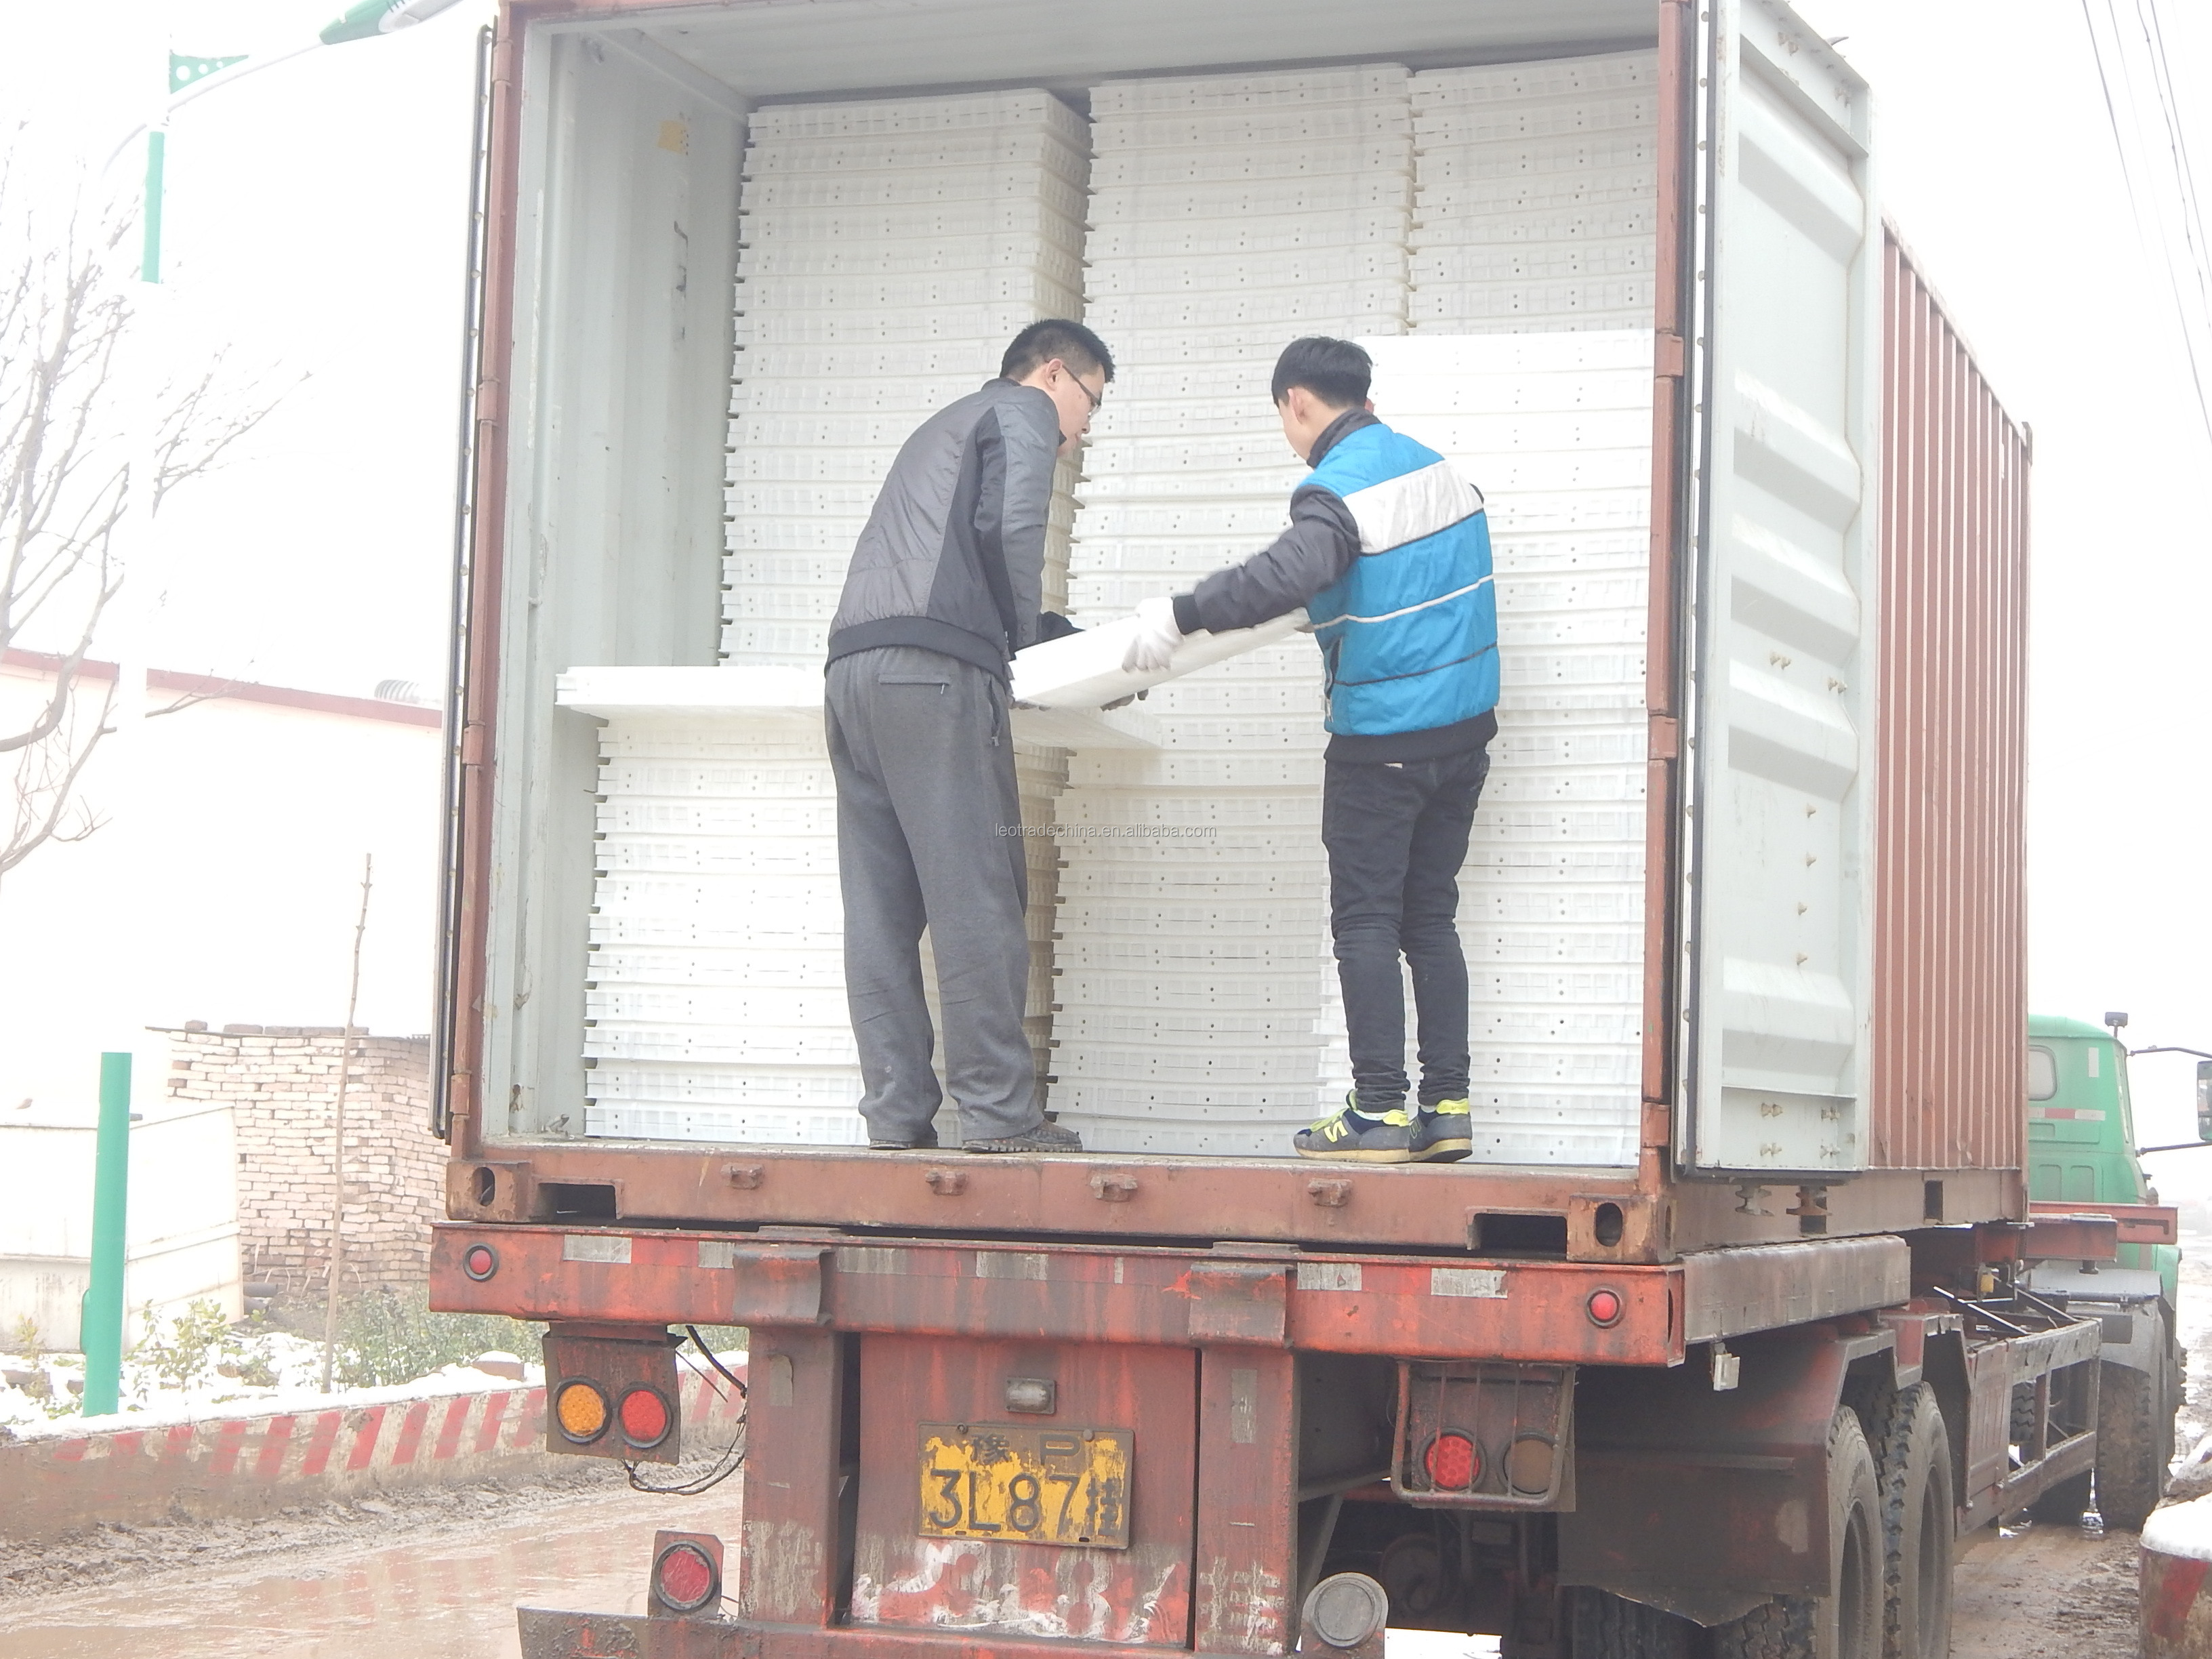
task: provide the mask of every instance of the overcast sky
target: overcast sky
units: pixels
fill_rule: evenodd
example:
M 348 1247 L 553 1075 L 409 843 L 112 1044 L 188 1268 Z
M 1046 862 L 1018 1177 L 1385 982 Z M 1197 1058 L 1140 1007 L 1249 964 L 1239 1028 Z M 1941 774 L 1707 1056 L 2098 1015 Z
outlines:
M 2030 825 L 2031 981 L 2034 1007 L 2094 1019 L 2107 1007 L 2130 1011 L 2134 1040 L 2212 1047 L 2211 685 L 2205 641 L 2212 605 L 2202 483 L 2212 471 L 2163 270 L 2142 257 L 2076 0 L 1806 0 L 1802 10 L 1876 86 L 1881 193 L 2013 414 L 2034 428 L 2035 541 Z M 248 458 L 177 507 L 161 538 L 168 592 L 155 654 L 167 665 L 360 694 L 388 676 L 435 683 L 443 664 L 472 38 L 489 5 L 470 0 L 431 23 L 391 37 L 312 53 L 181 113 L 171 138 L 168 234 L 172 337 L 187 352 L 219 342 L 295 389 Z M 134 3 L 9 7 L 0 105 L 29 120 L 26 160 L 51 178 L 73 157 L 103 157 L 161 87 L 165 18 L 178 49 L 213 53 L 305 38 L 340 8 L 340 0 L 248 0 L 195 4 Z M 2197 155 L 2212 167 L 2212 24 L 2202 9 L 2166 2 L 2165 21 L 2183 103 L 2198 112 Z M 2189 1134 L 2190 1066 L 2172 1060 L 2138 1062 L 2147 1138 Z M 2212 1190 L 2211 1152 L 2179 1155 L 2166 1184 Z M 135 149 L 110 179 L 125 185 L 141 163 Z

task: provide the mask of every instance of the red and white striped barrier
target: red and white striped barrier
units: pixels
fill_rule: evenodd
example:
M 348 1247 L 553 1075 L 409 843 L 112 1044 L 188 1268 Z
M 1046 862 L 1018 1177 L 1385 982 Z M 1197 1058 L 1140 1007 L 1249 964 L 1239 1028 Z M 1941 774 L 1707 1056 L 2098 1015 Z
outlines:
M 2156 1510 L 2144 1525 L 2140 1539 L 2140 1581 L 2141 1653 L 2144 1659 L 2212 1659 L 2212 1595 L 2203 1594 L 2209 1571 L 2212 1571 L 2212 1497 Z
M 544 1389 L 520 1386 L 410 1399 L 400 1390 L 380 1390 L 374 1402 L 257 1415 L 206 1415 L 191 1421 L 133 1428 L 127 1415 L 101 1419 L 82 1434 L 43 1437 L 0 1446 L 0 1536 L 46 1538 L 100 1521 L 141 1524 L 181 1510 L 193 1519 L 258 1515 L 307 1501 L 418 1486 L 465 1484 L 494 1473 L 518 1473 L 542 1468 L 545 1458 Z M 687 1370 L 681 1377 L 681 1411 L 686 1452 L 710 1453 L 724 1444 L 742 1408 L 738 1391 L 720 1377 Z

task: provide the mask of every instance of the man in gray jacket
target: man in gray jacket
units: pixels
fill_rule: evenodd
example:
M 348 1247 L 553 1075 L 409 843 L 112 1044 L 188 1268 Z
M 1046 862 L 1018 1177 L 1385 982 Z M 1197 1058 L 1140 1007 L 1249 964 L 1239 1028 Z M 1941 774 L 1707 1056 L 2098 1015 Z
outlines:
M 944 1019 L 946 1079 L 961 1112 L 964 1148 L 975 1152 L 1079 1152 L 1080 1137 L 1045 1121 L 1035 1096 L 1034 1059 L 1022 1025 L 1029 967 L 1025 861 L 1009 720 L 1009 661 L 1019 648 L 1070 629 L 1040 611 L 1046 526 L 1056 458 L 1080 441 L 1114 372 L 1111 356 L 1097 337 L 1077 323 L 1054 319 L 1030 325 L 1008 347 L 999 378 L 930 417 L 902 447 L 856 547 L 829 639 L 826 702 L 829 744 L 836 787 L 848 993 L 865 1087 L 860 1107 L 875 1149 L 933 1148 L 941 1092 L 931 1066 L 934 1037 L 925 1001 L 918 941 L 928 928 Z

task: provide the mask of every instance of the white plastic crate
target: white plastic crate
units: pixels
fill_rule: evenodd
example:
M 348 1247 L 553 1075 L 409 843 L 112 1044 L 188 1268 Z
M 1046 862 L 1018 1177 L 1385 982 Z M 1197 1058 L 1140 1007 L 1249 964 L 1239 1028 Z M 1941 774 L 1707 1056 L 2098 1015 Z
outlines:
M 1009 200 L 1036 204 L 1066 219 L 1081 221 L 1086 207 L 1083 187 L 1036 167 L 1006 165 L 938 168 L 854 175 L 817 174 L 763 176 L 749 179 L 743 186 L 740 208 L 746 212 L 810 209 L 878 209 L 945 203 Z
M 1422 222 L 1417 234 L 1419 250 L 1408 254 L 1408 276 L 1417 284 L 1428 281 L 1464 281 L 1494 270 L 1492 261 L 1532 244 L 1570 246 L 1622 241 L 1650 246 L 1656 235 L 1656 204 L 1638 198 L 1621 201 L 1540 208 L 1480 216 L 1455 216 L 1431 225 Z
M 994 271 L 1034 271 L 1072 290 L 1080 290 L 1085 280 L 1079 238 L 1070 246 L 1035 236 L 1000 233 L 947 237 L 910 245 L 894 240 L 864 238 L 824 241 L 773 235 L 741 251 L 737 276 L 745 283 L 769 278 L 857 276 L 883 278 L 939 274 L 975 276 Z
M 1046 90 L 1029 88 L 883 100 L 765 104 L 749 117 L 749 134 L 756 143 L 772 139 L 840 138 L 868 135 L 943 132 L 975 128 L 1042 125 L 1079 146 L 1087 143 L 1087 124 L 1075 110 Z
M 854 175 L 928 171 L 987 165 L 1036 165 L 1079 186 L 1084 183 L 1088 147 L 1043 127 L 1000 126 L 931 133 L 799 137 L 757 137 L 745 155 L 745 177 L 788 177 L 825 173 Z
M 1248 251 L 1200 255 L 1180 252 L 1092 259 L 1085 276 L 1085 289 L 1094 302 L 1108 295 L 1167 294 L 1308 286 L 1328 288 L 1353 283 L 1403 283 L 1407 278 L 1407 257 L 1401 244 L 1379 241 L 1353 246 L 1326 244 L 1295 250 L 1295 258 L 1281 261 L 1254 258 Z
M 635 1103 L 594 1099 L 586 1107 L 584 1133 L 590 1136 L 605 1139 L 732 1144 L 857 1146 L 866 1145 L 866 1127 L 851 1104 L 813 1112 L 766 1107 L 747 1109 L 678 1103 Z
M 1620 318 L 1650 317 L 1656 301 L 1656 276 L 1647 275 L 1589 276 L 1565 280 L 1519 280 L 1461 285 L 1432 285 L 1415 290 L 1409 299 L 1408 322 L 1415 329 L 1435 327 L 1454 332 L 1469 331 L 1479 324 L 1510 321 L 1539 324 L 1546 320 L 1587 315 L 1603 319 L 1601 327 L 1619 327 Z
M 771 983 L 789 989 L 817 988 L 842 994 L 843 968 L 842 938 L 802 945 L 780 947 L 766 944 L 740 946 L 702 945 L 677 948 L 644 945 L 609 945 L 595 947 L 589 957 L 586 985 L 610 984 L 642 987 L 662 986 L 695 990 Z
M 1419 148 L 1470 143 L 1492 143 L 1626 131 L 1656 132 L 1657 118 L 1656 94 L 1633 90 L 1553 98 L 1424 106 L 1414 118 Z
M 1601 170 L 1565 167 L 1553 171 L 1503 172 L 1483 178 L 1424 181 L 1418 186 L 1413 212 L 1415 251 L 1431 243 L 1492 240 L 1493 220 L 1503 216 L 1597 208 L 1617 204 L 1649 204 L 1656 198 L 1656 169 L 1647 162 Z
M 866 484 L 872 494 L 878 489 L 899 451 L 896 445 L 856 446 L 798 445 L 784 447 L 753 444 L 741 446 L 727 462 L 726 483 L 787 482 Z
M 1432 108 L 1462 103 L 1480 105 L 1657 88 L 1657 56 L 1654 51 L 1644 51 L 1420 71 L 1411 77 L 1407 92 L 1417 114 Z
M 1101 193 L 1127 187 L 1143 189 L 1174 184 L 1233 185 L 1239 188 L 1262 187 L 1279 180 L 1413 173 L 1413 144 L 1411 133 L 1329 142 L 1239 144 L 1221 148 L 1111 149 L 1102 147 L 1092 165 L 1092 187 Z
M 1091 229 L 1086 246 L 1086 256 L 1094 263 L 1121 259 L 1160 259 L 1192 256 L 1285 254 L 1402 245 L 1409 223 L 1405 203 L 1394 193 L 1382 205 L 1325 209 L 1311 204 L 1291 210 L 1253 211 L 1220 217 L 1158 219 L 1140 215 L 1101 219 Z
M 1364 140 L 1409 134 L 1415 129 L 1411 104 L 1394 99 L 1231 109 L 1104 116 L 1093 123 L 1092 146 L 1101 152 L 1221 150 Z
M 816 383 L 839 379 L 902 380 L 936 376 L 969 392 L 996 374 L 1005 345 L 973 338 L 890 343 L 766 343 L 748 346 L 738 355 L 737 376 L 745 381 L 768 378 Z
M 1291 215 L 1345 215 L 1377 208 L 1410 209 L 1415 185 L 1411 173 L 1394 171 L 1266 179 L 1247 182 L 1171 182 L 1121 185 L 1095 192 L 1089 206 L 1091 224 L 1102 226 L 1135 222 L 1158 223 L 1188 218 L 1218 219 Z
M 1038 197 L 1006 196 L 961 200 L 878 203 L 746 204 L 741 213 L 741 231 L 748 242 L 760 247 L 775 242 L 813 247 L 836 242 L 850 249 L 880 248 L 887 254 L 911 253 L 915 243 L 928 239 L 1018 238 L 1037 248 L 1079 252 L 1084 242 L 1084 216 L 1067 210 L 1063 201 Z M 990 263 L 1034 264 L 1034 258 L 1000 257 Z
M 1405 67 L 1390 64 L 1275 72 L 1116 80 L 1093 86 L 1090 102 L 1094 120 L 1154 112 L 1210 112 L 1380 100 L 1404 103 L 1412 76 Z
M 773 276 L 746 278 L 737 289 L 738 307 L 749 314 L 763 310 L 795 311 L 843 310 L 895 313 L 935 308 L 1021 305 L 1053 311 L 1081 302 L 1081 284 L 1061 282 L 1030 267 L 998 266 L 958 271 L 890 275 Z
M 744 313 L 733 322 L 733 333 L 740 345 L 848 344 L 865 342 L 884 344 L 958 340 L 986 344 L 1003 342 L 1038 317 L 1038 302 L 1008 301 L 886 311 L 766 311 Z M 1048 313 L 1060 313 L 1078 307 L 1071 303 L 1049 306 Z

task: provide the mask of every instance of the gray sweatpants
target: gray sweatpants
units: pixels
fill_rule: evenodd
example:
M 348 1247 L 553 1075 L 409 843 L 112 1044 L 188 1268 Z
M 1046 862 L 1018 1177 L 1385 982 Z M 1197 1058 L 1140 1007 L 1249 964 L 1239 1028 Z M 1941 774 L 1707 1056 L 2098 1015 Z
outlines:
M 927 926 L 943 1016 L 946 1075 L 968 1139 L 1016 1135 L 1037 1126 L 1033 1056 L 1022 1025 L 1030 958 L 1025 931 L 1026 867 L 1006 692 L 997 678 L 956 658 L 915 647 L 884 647 L 837 659 L 827 670 L 827 734 L 836 789 L 848 993 L 865 1088 L 860 1108 L 872 1139 L 909 1142 L 927 1130 L 943 1098 L 931 1064 L 934 1038 L 925 1000 L 918 942 Z

